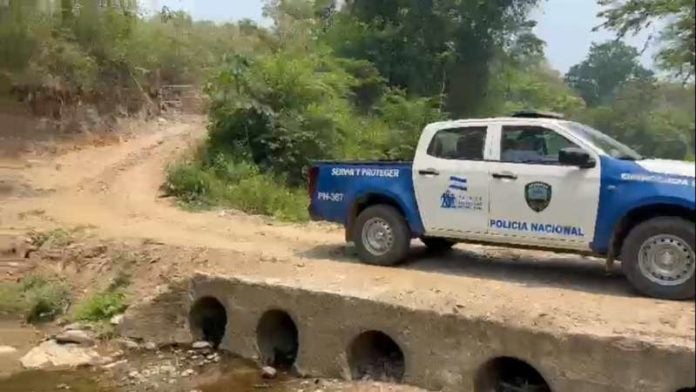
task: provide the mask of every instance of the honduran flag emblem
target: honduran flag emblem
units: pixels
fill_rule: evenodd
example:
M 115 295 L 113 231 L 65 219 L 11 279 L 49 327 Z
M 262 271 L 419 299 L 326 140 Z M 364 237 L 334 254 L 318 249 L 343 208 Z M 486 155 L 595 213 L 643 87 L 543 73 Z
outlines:
M 450 178 L 449 189 L 464 191 L 468 191 L 468 182 L 466 178 L 451 176 Z

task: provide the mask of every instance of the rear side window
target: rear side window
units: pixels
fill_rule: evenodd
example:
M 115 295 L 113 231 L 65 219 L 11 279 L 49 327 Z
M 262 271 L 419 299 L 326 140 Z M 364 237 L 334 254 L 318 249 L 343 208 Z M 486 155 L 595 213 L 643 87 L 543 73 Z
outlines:
M 467 127 L 465 128 L 458 128 L 441 130 L 436 133 L 431 142 L 427 151 L 428 155 L 442 159 L 480 161 L 484 159 L 484 151 L 487 131 L 487 127 Z

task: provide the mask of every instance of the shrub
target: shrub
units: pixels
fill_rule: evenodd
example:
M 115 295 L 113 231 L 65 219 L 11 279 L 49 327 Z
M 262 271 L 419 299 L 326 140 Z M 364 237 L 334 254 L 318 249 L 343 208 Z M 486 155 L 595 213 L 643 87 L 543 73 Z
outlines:
M 61 228 L 43 232 L 32 232 L 30 236 L 32 244 L 37 247 L 41 247 L 45 245 L 49 246 L 62 247 L 69 245 L 73 242 L 73 235 L 68 231 Z
M 124 293 L 118 290 L 107 290 L 91 296 L 79 304 L 75 311 L 75 319 L 82 321 L 92 322 L 96 322 L 108 320 L 114 316 L 123 313 L 127 307 L 126 298 Z
M 249 163 L 236 161 L 227 155 L 220 153 L 206 164 L 198 161 L 184 161 L 176 163 L 169 168 L 165 187 L 170 195 L 176 196 L 187 205 L 196 208 L 218 205 L 239 209 L 248 213 L 268 215 L 291 221 L 305 221 L 309 218 L 306 210 L 307 198 L 305 189 L 297 189 L 283 185 L 285 181 L 269 174 L 264 174 L 255 166 Z
M 21 286 L 16 283 L 0 283 L 0 314 L 5 316 L 19 314 L 23 311 Z
M 65 312 L 69 306 L 71 297 L 69 288 L 66 284 L 57 280 L 52 280 L 39 276 L 30 276 L 17 283 L 8 283 L 0 284 L 0 314 L 11 315 L 23 315 L 27 321 L 32 323 L 50 321 L 54 319 Z

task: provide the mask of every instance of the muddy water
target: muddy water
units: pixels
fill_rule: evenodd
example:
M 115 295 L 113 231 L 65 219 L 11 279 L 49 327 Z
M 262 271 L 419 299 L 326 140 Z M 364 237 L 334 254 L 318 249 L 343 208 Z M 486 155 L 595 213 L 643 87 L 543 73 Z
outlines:
M 6 346 L 13 347 L 16 351 L 10 353 L 0 354 L 0 378 L 19 371 L 22 369 L 19 359 L 43 338 L 43 332 L 31 326 L 25 325 L 21 322 L 17 320 L 0 319 L 0 346 Z M 4 389 L 0 388 L 0 391 L 4 392 Z
M 344 383 L 336 381 L 309 379 L 298 379 L 281 372 L 275 380 L 264 380 L 259 370 L 253 363 L 224 353 L 217 353 L 219 362 L 201 364 L 199 359 L 193 361 L 193 356 L 201 357 L 200 352 L 180 348 L 158 351 L 136 351 L 125 357 L 122 365 L 106 370 L 90 368 L 84 368 L 65 371 L 23 371 L 19 359 L 32 348 L 53 332 L 51 326 L 36 328 L 15 320 L 0 320 L 0 346 L 11 346 L 17 350 L 11 354 L 0 354 L 0 392 L 57 392 L 61 391 L 82 392 L 189 392 L 194 390 L 204 392 L 250 392 L 254 391 L 275 392 L 312 392 L 320 390 L 326 392 L 419 392 L 419 389 L 373 383 Z M 173 373 L 151 371 L 172 365 L 177 370 Z M 188 369 L 194 369 L 194 375 L 187 377 L 181 374 Z M 134 370 L 141 375 L 151 374 L 143 378 L 130 376 Z
M 99 374 L 85 370 L 78 371 L 56 371 L 52 372 L 44 371 L 30 371 L 18 373 L 5 379 L 0 379 L 0 391 L 7 392 L 52 392 L 64 390 L 68 390 L 74 392 L 116 392 L 117 390 L 101 380 Z
M 67 390 L 75 392 L 114 392 L 140 390 L 138 386 L 119 386 L 105 373 L 83 369 L 85 370 L 59 371 L 29 371 L 17 373 L 5 379 L 0 379 L 0 392 L 53 392 L 63 390 Z M 270 383 L 260 378 L 258 370 L 239 360 L 232 360 L 220 366 L 220 369 L 204 374 L 193 381 L 193 390 L 208 392 L 252 391 L 260 389 L 271 392 L 288 392 L 293 391 L 285 383 L 288 379 L 282 377 Z M 163 385 L 161 391 L 180 390 L 190 391 L 191 385 L 187 382 L 182 382 L 183 385 Z

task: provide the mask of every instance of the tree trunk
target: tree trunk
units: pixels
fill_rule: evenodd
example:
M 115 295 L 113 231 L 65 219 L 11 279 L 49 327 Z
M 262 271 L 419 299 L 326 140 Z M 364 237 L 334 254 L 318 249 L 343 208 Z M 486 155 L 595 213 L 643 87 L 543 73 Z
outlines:
M 60 1 L 61 7 L 61 14 L 62 22 L 65 24 L 72 20 L 73 16 L 74 2 L 74 0 L 62 0 Z

